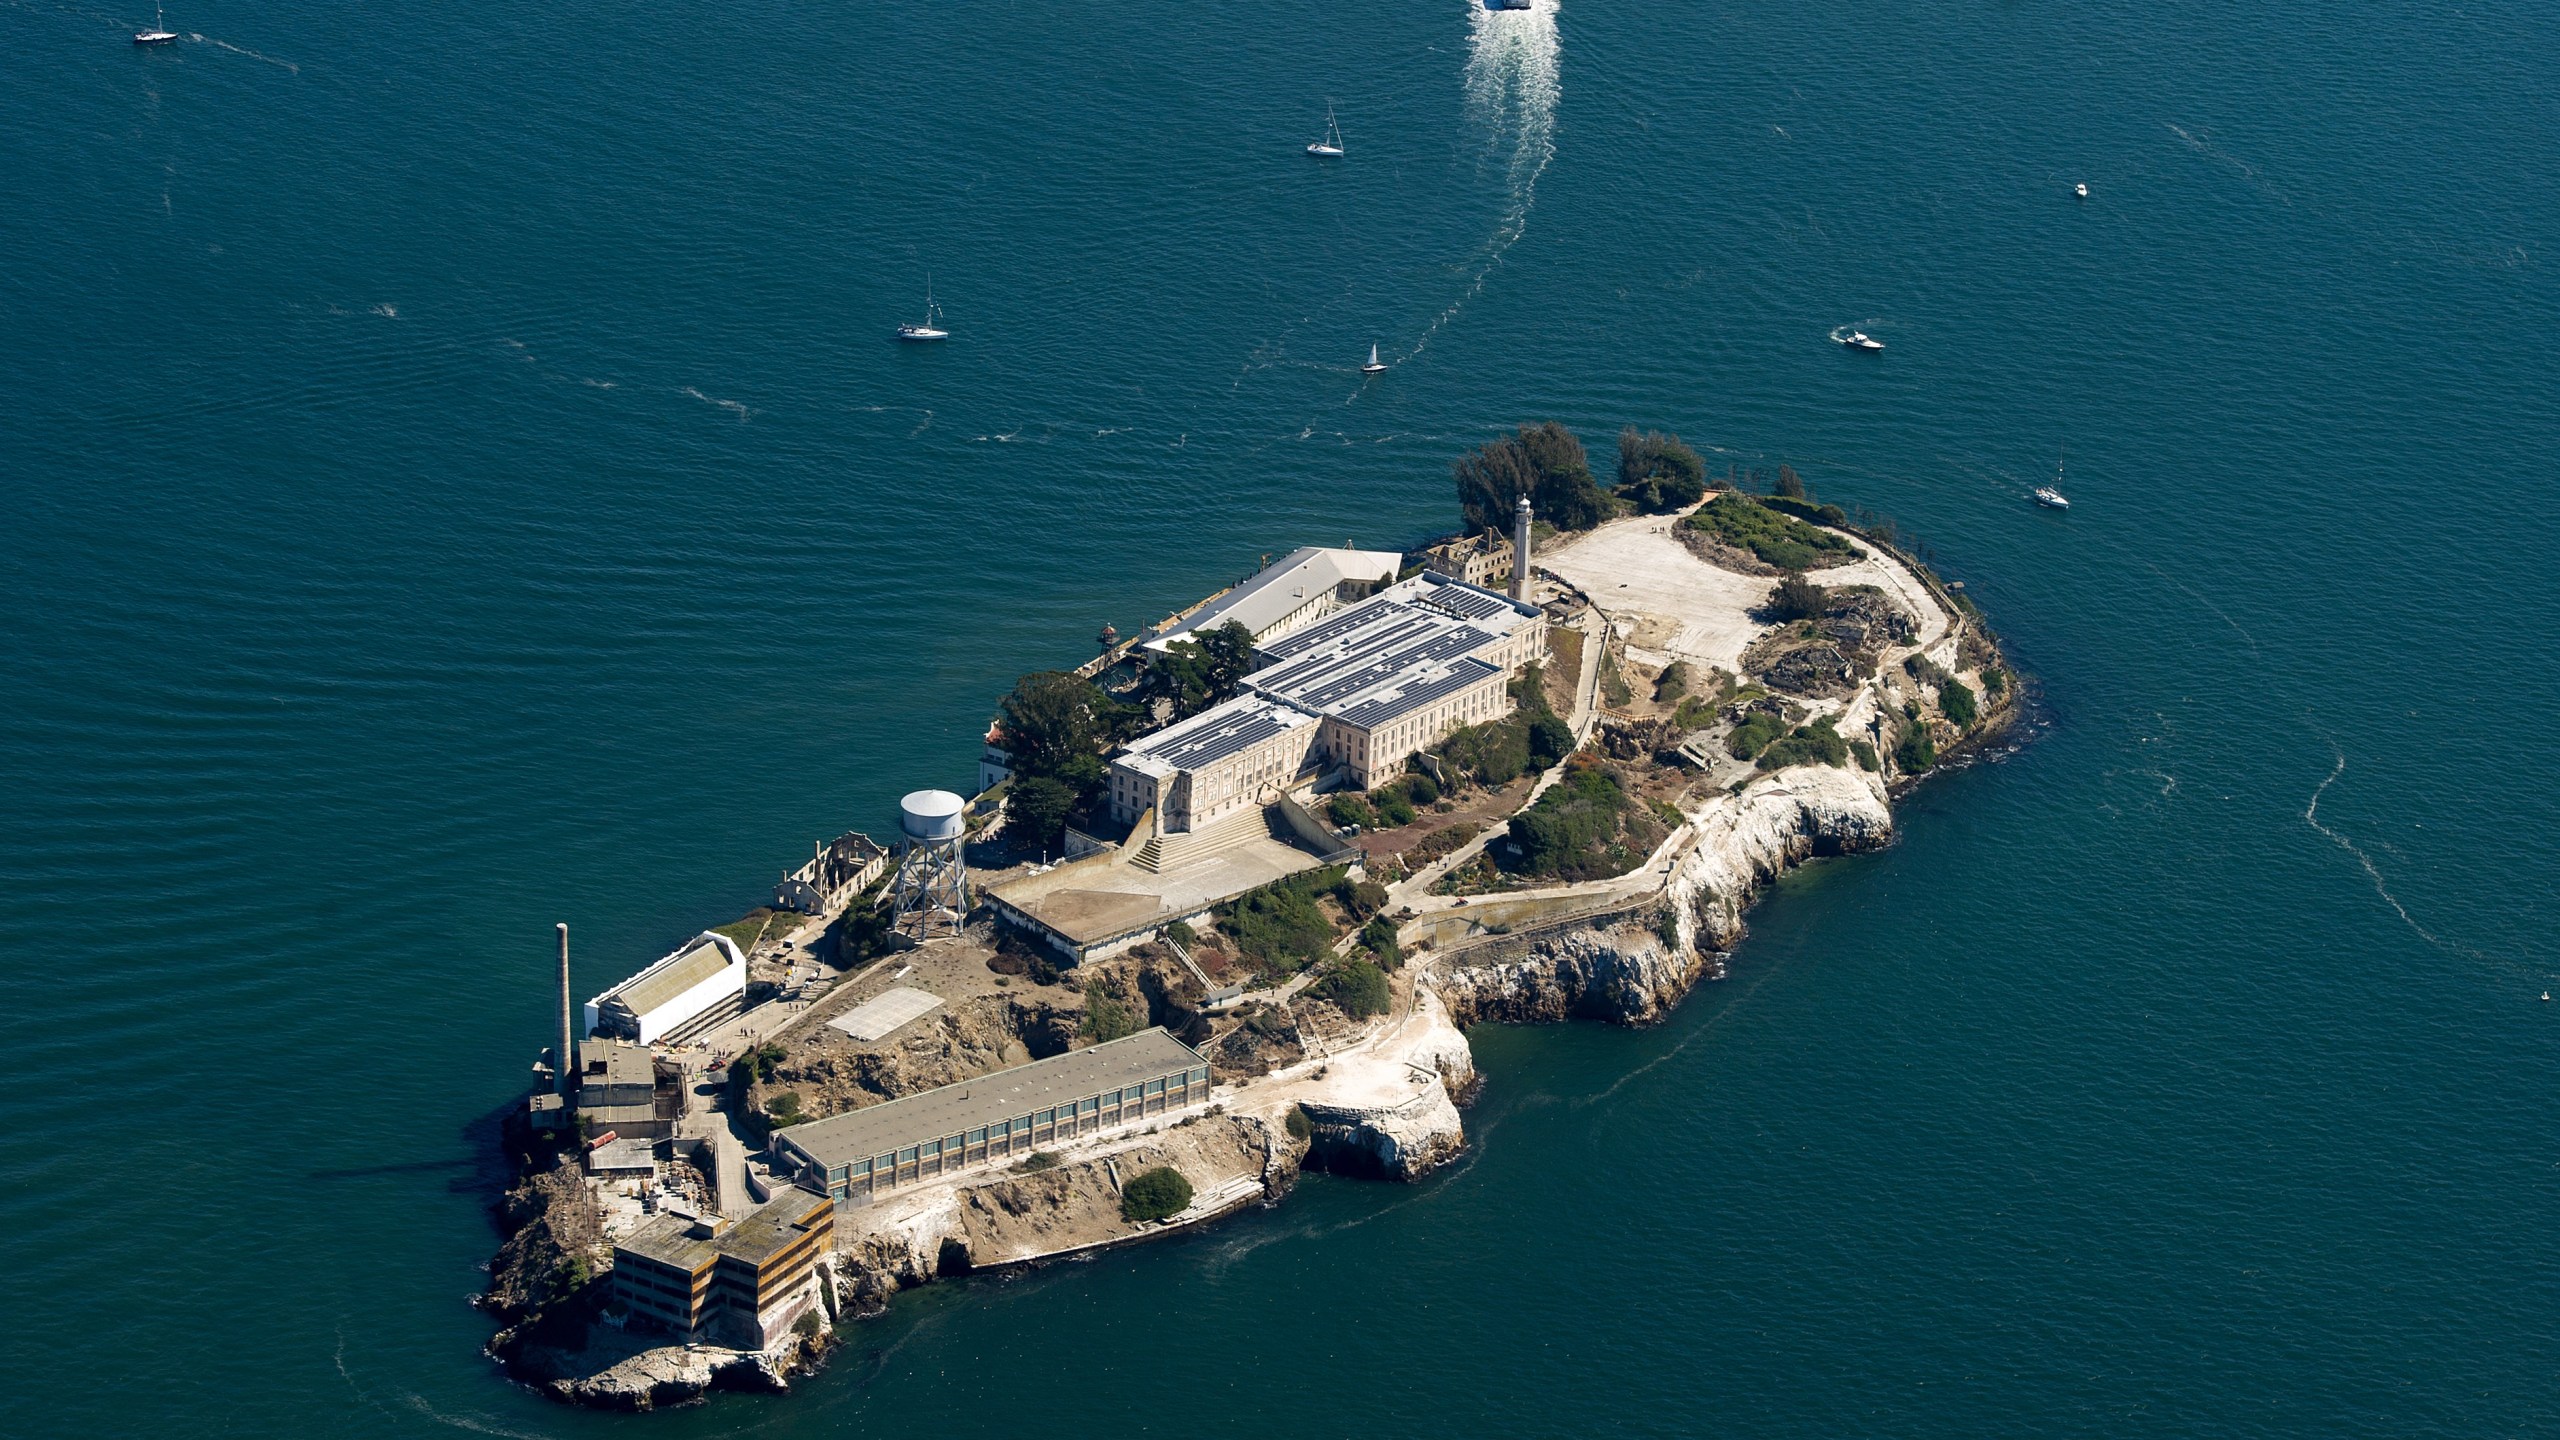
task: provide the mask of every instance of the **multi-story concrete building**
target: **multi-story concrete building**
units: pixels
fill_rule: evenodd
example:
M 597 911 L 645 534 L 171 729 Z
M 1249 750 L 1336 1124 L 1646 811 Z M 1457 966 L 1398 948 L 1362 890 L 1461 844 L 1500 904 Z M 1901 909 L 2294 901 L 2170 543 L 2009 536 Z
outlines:
M 615 1038 L 591 1038 L 579 1046 L 575 1108 L 593 1133 L 611 1132 L 623 1139 L 655 1140 L 673 1134 L 673 1105 L 661 1106 L 654 1054 L 648 1047 Z
M 1513 544 L 1497 533 L 1489 530 L 1478 534 L 1449 540 L 1419 552 L 1427 570 L 1477 586 L 1492 589 L 1507 586 L 1513 574 Z
M 1160 833 L 1182 834 L 1337 767 L 1353 785 L 1368 789 L 1457 727 L 1499 718 L 1510 710 L 1507 683 L 1543 652 L 1547 623 L 1538 608 L 1445 576 L 1426 572 L 1256 649 L 1259 668 L 1245 678 L 1246 694 L 1134 743 L 1112 762 L 1108 803 L 1115 819 L 1132 825 L 1153 808 Z
M 850 1204 L 863 1204 L 926 1180 L 984 1164 L 1027 1156 L 1036 1149 L 1193 1109 L 1208 1102 L 1212 1083 L 1206 1059 L 1159 1027 L 1132 1036 L 775 1132 L 770 1150 L 775 1168 Z
M 818 1266 L 832 1250 L 836 1208 L 830 1198 L 796 1186 L 782 1188 L 771 1200 L 734 1224 L 715 1218 L 668 1213 L 648 1222 L 615 1247 L 612 1293 L 640 1321 L 682 1336 L 754 1351 L 770 1347 L 821 1304 Z

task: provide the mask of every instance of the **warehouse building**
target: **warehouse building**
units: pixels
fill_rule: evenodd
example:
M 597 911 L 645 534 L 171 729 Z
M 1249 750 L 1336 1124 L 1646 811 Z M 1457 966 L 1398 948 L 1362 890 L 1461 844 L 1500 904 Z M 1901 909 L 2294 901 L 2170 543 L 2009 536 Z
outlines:
M 1207 1061 L 1163 1029 L 1157 1029 L 776 1132 L 770 1149 L 774 1168 L 851 1205 L 865 1204 L 921 1182 L 976 1166 L 1028 1156 L 1037 1149 L 1192 1110 L 1209 1103 L 1211 1082 Z
M 677 1044 L 743 1012 L 747 972 L 746 959 L 735 942 L 723 935 L 706 931 L 658 962 L 584 1005 L 588 1035 L 614 1037 L 644 1045 Z
M 830 1198 L 792 1185 L 734 1225 L 718 1217 L 671 1213 L 652 1219 L 616 1246 L 611 1291 L 638 1321 L 680 1336 L 746 1350 L 764 1350 L 780 1340 L 800 1319 L 822 1305 L 820 1265 L 834 1246 L 835 1208 Z

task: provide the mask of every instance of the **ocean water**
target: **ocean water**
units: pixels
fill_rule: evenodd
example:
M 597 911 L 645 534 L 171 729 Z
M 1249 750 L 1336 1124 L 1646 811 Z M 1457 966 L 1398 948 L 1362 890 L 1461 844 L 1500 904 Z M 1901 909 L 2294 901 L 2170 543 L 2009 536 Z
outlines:
M 2549 14 L 2532 6 L 1562 5 L 1496 18 L 1457 0 L 1392 5 L 336 6 L 185 0 L 163 50 L 129 45 L 143 10 L 9 0 L 0 104 L 0 675 L 0 1039 L 0 1244 L 21 1299 L 8 1428 L 30 1434 L 947 1434 L 2538 1435 L 2560 1433 L 2560 1145 L 2552 1123 L 2560 678 L 2551 658 L 2560 125 Z M 1064 664 L 1302 542 L 1394 545 L 1454 524 L 1448 460 L 1510 424 L 1555 417 L 1606 448 L 1631 421 L 1896 517 L 1987 607 L 2042 691 L 2032 744 L 1913 795 L 1895 849 L 1803 870 L 1758 909 L 1732 972 L 1657 1029 L 1486 1030 L 1467 1159 L 1412 1189 L 1311 1178 L 1284 1207 L 1133 1252 L 905 1296 L 802 1390 L 637 1420 L 569 1412 L 507 1385 L 480 1356 L 490 1124 L 547 1034 L 550 924 L 572 924 L 582 994 L 747 905 L 816 838 L 883 821 L 902 790 L 967 782 L 978 727 L 1015 673 Z M 955 339 L 897 347 L 931 285 Z M 2067 446 L 2067 517 L 2025 504 Z M 1330 102 L 1351 155 L 1306 159 Z M 1849 322 L 1890 347 L 1855 358 L 1822 337 Z

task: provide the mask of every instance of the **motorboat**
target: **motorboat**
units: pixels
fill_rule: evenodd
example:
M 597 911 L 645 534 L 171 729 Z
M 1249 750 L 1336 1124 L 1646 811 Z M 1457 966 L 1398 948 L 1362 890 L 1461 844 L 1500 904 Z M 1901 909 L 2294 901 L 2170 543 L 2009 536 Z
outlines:
M 1331 105 L 1329 103 L 1326 134 L 1324 138 L 1305 147 L 1307 154 L 1321 158 L 1342 158 L 1345 154 L 1343 140 Z
M 2089 189 L 2085 183 L 2078 183 L 2073 187 L 2076 198 L 2083 200 L 2087 199 L 2089 195 Z
M 155 45 L 172 43 L 179 38 L 178 34 L 165 30 L 165 7 L 155 5 L 155 23 L 150 29 L 136 32 L 132 38 L 136 45 Z
M 1388 367 L 1381 361 L 1377 345 L 1373 343 L 1371 354 L 1367 362 L 1359 368 L 1363 376 L 1373 376 L 1384 373 Z
M 946 340 L 950 333 L 941 326 L 942 315 L 937 302 L 933 299 L 929 280 L 925 318 L 921 324 L 902 324 L 897 327 L 897 338 L 903 341 L 917 342 Z
M 1835 334 L 1834 339 L 1846 348 L 1863 352 L 1877 352 L 1885 348 L 1883 343 L 1867 335 L 1863 332 L 1853 330 L 1844 335 Z
M 1535 9 L 1534 0 L 1482 0 L 1484 9 L 1491 12 L 1526 11 Z

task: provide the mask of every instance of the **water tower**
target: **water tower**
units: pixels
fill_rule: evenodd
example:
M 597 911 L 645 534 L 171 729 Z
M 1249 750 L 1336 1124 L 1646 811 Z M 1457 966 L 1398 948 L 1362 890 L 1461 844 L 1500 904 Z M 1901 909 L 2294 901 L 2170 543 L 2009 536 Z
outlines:
M 901 829 L 906 849 L 889 892 L 893 928 L 921 942 L 940 934 L 957 935 L 970 904 L 963 852 L 966 830 L 963 798 L 953 792 L 925 789 L 905 796 L 901 803 Z

